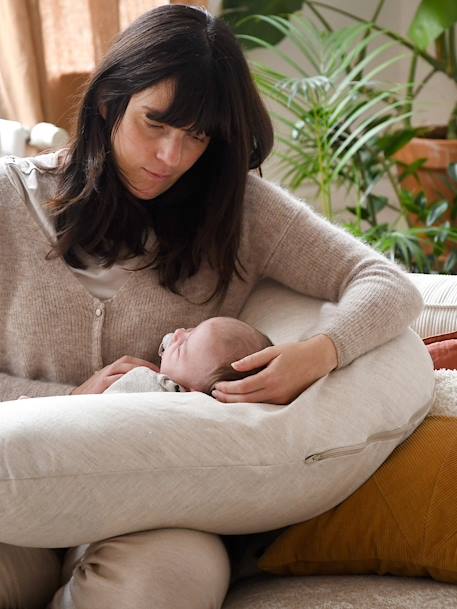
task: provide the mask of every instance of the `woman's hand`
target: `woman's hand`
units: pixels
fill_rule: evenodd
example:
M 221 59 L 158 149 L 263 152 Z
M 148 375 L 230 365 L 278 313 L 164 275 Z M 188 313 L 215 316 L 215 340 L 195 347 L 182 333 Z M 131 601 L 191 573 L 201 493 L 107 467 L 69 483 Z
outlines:
M 289 403 L 314 382 L 327 374 L 337 366 L 337 354 L 333 341 L 325 335 L 317 335 L 302 342 L 290 343 L 269 347 L 246 357 L 231 364 L 235 369 L 241 371 L 246 371 L 263 366 L 267 367 L 256 374 L 237 381 L 217 382 L 212 394 L 217 400 L 228 403 L 245 402 L 255 402 L 276 404 L 281 405 Z
M 87 380 L 81 385 L 72 390 L 71 395 L 84 394 L 98 394 L 102 393 L 117 380 L 134 368 L 140 366 L 145 366 L 158 373 L 159 368 L 154 364 L 145 360 L 125 355 L 114 362 L 97 371 Z

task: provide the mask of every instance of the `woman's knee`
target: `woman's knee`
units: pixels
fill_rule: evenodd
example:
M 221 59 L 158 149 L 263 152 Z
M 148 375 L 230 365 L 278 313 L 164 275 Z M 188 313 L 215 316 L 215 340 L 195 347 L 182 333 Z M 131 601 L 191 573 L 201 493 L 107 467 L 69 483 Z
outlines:
M 111 538 L 91 545 L 68 555 L 74 569 L 70 579 L 57 594 L 50 609 L 113 609 L 132 609 L 220 609 L 228 588 L 230 577 L 229 559 L 223 543 L 217 535 L 186 529 L 159 529 Z
M 52 549 L 29 548 L 0 544 L 0 609 L 42 609 L 52 598 L 60 583 L 60 561 L 56 553 Z

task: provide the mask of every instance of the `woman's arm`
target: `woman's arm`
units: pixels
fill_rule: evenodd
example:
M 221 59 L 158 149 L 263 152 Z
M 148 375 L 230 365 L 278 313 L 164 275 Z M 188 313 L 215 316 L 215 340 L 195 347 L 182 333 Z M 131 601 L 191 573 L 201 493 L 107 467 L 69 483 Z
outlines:
M 48 382 L 37 380 L 32 380 L 9 375 L 5 373 L 0 373 L 0 401 L 16 400 L 22 395 L 26 395 L 30 397 L 38 397 L 58 395 L 68 395 L 74 388 L 74 386 L 58 383 Z
M 343 367 L 361 355 L 399 335 L 417 318 L 423 308 L 423 300 L 417 289 L 400 269 L 340 229 L 304 210 L 297 217 L 265 268 L 265 275 L 302 293 L 329 301 L 321 308 L 321 317 L 314 333 L 328 336 L 334 343 L 337 354 L 337 367 Z M 305 234 L 312 244 L 305 253 L 300 246 L 300 233 Z
M 422 296 L 400 267 L 352 236 L 348 232 L 324 219 L 308 206 L 275 185 L 256 179 L 249 192 L 256 202 L 251 208 L 258 218 L 250 220 L 255 234 L 253 241 L 263 254 L 264 264 L 259 270 L 261 276 L 271 278 L 305 295 L 326 301 L 316 333 L 328 336 L 336 347 L 339 367 L 345 366 L 357 357 L 400 334 L 418 317 L 423 305 Z
M 259 276 L 271 278 L 305 295 L 327 301 L 322 307 L 319 322 L 312 337 L 304 336 L 301 342 L 275 345 L 232 364 L 237 370 L 246 371 L 266 365 L 261 372 L 239 381 L 221 382 L 216 384 L 213 396 L 223 402 L 262 402 L 286 405 L 311 384 L 337 367 L 343 367 L 361 355 L 399 335 L 420 314 L 423 304 L 421 295 L 401 269 L 342 229 L 332 224 L 282 189 L 250 175 L 247 193 L 247 210 L 251 259 L 264 261 L 258 269 Z

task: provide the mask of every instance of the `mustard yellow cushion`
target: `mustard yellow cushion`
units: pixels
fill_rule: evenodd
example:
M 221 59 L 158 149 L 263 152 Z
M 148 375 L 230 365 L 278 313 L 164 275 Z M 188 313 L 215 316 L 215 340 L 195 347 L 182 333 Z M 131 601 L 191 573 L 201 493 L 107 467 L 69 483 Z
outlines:
M 344 502 L 320 516 L 288 528 L 267 549 L 258 562 L 259 568 L 270 573 L 284 575 L 337 574 L 354 574 L 371 573 L 407 576 L 430 576 L 438 581 L 457 583 L 457 418 L 443 417 L 428 417 L 404 443 L 400 445 L 368 481 Z

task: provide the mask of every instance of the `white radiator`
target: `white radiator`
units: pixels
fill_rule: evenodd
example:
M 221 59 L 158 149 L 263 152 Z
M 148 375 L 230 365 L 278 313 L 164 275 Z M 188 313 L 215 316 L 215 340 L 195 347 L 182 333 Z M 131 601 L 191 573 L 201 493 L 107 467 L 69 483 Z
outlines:
M 57 127 L 50 123 L 43 122 L 39 123 L 30 129 L 16 121 L 0 119 L 0 156 L 6 155 L 25 156 L 27 153 L 27 146 L 31 146 L 39 151 L 48 148 L 58 148 L 65 145 L 69 139 L 68 133 L 63 129 Z

